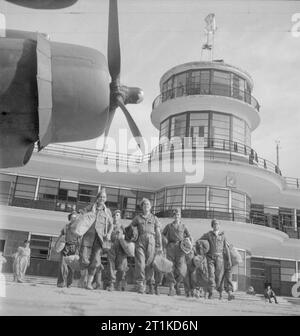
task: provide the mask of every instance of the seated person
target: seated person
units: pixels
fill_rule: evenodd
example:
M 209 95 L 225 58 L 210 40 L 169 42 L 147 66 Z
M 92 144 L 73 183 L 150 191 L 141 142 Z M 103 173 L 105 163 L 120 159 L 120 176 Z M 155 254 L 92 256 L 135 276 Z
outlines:
M 277 299 L 275 293 L 269 284 L 265 290 L 264 295 L 264 296 L 267 302 L 268 299 L 270 304 L 271 302 L 272 304 L 271 298 L 274 298 L 275 303 L 278 304 Z

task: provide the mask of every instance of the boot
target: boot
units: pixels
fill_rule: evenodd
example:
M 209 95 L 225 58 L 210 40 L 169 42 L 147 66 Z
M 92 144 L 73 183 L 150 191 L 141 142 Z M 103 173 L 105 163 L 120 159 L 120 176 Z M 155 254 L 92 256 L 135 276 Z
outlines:
M 209 289 L 208 294 L 208 299 L 212 299 L 213 294 L 211 289 L 210 291 Z
M 137 286 L 137 292 L 140 294 L 144 294 L 145 293 L 145 289 L 143 284 L 142 283 L 138 283 Z
M 160 295 L 160 293 L 159 289 L 158 284 L 155 284 L 154 291 L 155 289 L 155 294 L 158 295 Z
M 107 288 L 108 291 L 114 291 L 114 283 L 110 283 L 108 287 Z
M 81 288 L 86 288 L 86 270 L 81 270 L 80 273 L 81 273 L 81 277 L 78 283 L 78 287 Z
M 172 282 L 169 287 L 169 291 L 168 295 L 170 296 L 174 296 L 175 294 L 174 284 Z
M 235 297 L 230 290 L 228 293 L 228 301 L 230 301 L 234 299 L 235 299 Z
M 176 295 L 180 296 L 181 295 L 181 291 L 178 283 L 175 285 Z
M 121 281 L 117 281 L 116 284 L 116 289 L 117 291 L 121 291 L 122 289 L 121 285 Z
M 148 288 L 147 294 L 153 295 L 154 293 L 154 287 L 152 283 L 149 284 L 149 290 Z
M 222 300 L 222 291 L 219 291 L 219 300 Z M 228 294 L 228 301 L 229 299 L 229 292 Z
M 127 283 L 125 279 L 121 281 L 121 290 L 124 291 L 126 290 Z
M 86 288 L 90 290 L 94 290 L 94 288 L 92 284 L 94 276 L 95 275 L 88 275 L 87 283 Z

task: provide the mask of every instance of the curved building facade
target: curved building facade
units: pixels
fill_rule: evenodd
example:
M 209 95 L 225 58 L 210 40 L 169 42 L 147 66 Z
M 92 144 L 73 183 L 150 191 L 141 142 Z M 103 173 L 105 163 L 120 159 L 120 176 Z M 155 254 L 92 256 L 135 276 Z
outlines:
M 251 132 L 258 127 L 260 120 L 260 106 L 253 94 L 253 80 L 247 72 L 223 62 L 192 62 L 177 66 L 167 71 L 160 80 L 160 93 L 153 103 L 151 121 L 159 132 L 160 144 L 146 155 L 136 156 L 105 152 L 62 145 L 50 145 L 40 152 L 35 152 L 31 160 L 25 167 L 2 170 L 0 174 L 0 214 L 1 218 L 0 247 L 8 257 L 25 238 L 31 237 L 32 259 L 29 274 L 55 276 L 59 257 L 53 249 L 56 239 L 70 211 L 82 208 L 94 200 L 100 187 L 105 185 L 108 196 L 107 204 L 112 210 L 121 209 L 124 224 L 128 224 L 135 214 L 140 211 L 139 202 L 145 196 L 153 202 L 153 211 L 160 219 L 162 227 L 170 221 L 173 207 L 181 207 L 184 221 L 196 239 L 210 229 L 211 218 L 219 219 L 227 237 L 240 251 L 243 261 L 234 271 L 234 279 L 238 288 L 243 291 L 252 284 L 258 292 L 263 290 L 264 282 L 271 282 L 278 295 L 291 295 L 291 288 L 300 278 L 298 271 L 300 266 L 300 181 L 296 178 L 287 178 L 275 164 L 261 157 L 257 151 L 251 147 Z M 176 165 L 182 158 L 192 162 L 197 156 L 198 151 L 202 153 L 204 167 L 202 179 L 192 184 L 187 179 L 187 173 L 183 170 L 176 170 Z M 11 271 L 11 264 L 7 263 L 6 272 Z M 169 164 L 170 170 L 164 170 L 164 163 Z M 202 144 L 200 150 L 196 145 L 199 140 Z M 105 169 L 112 166 L 117 169 Z

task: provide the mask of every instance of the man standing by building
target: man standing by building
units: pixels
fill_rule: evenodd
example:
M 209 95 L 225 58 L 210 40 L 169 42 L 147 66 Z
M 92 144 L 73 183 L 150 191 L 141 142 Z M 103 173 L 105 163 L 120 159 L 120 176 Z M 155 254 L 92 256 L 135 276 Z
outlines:
M 149 286 L 149 293 L 154 295 L 154 290 L 153 286 L 154 282 L 154 272 L 153 263 L 156 252 L 158 253 L 162 253 L 162 245 L 160 228 L 160 224 L 157 217 L 151 213 L 151 205 L 150 200 L 143 198 L 141 202 L 141 206 L 143 210 L 143 215 L 137 215 L 132 222 L 130 226 L 137 227 L 138 237 L 135 247 L 135 268 L 137 287 L 137 291 L 143 295 L 145 291 L 145 281 Z
M 89 206 L 82 211 L 85 212 L 93 211 L 96 215 L 96 219 L 87 232 L 83 235 L 81 243 L 80 253 L 81 275 L 81 283 L 84 283 L 87 270 L 88 275 L 86 288 L 90 290 L 94 289 L 92 285 L 93 280 L 97 269 L 101 264 L 101 256 L 103 252 L 103 245 L 104 241 L 109 241 L 113 227 L 112 217 L 111 212 L 105 205 L 106 200 L 107 198 L 105 189 L 103 187 L 100 191 L 96 199 L 95 204 Z
M 61 231 L 60 237 L 58 238 L 58 242 L 61 237 L 65 236 L 65 245 L 61 252 L 61 257 L 58 274 L 57 287 L 66 287 L 64 286 L 70 287 L 73 281 L 74 272 L 71 267 L 66 264 L 65 257 L 77 254 L 79 249 L 80 243 L 80 238 L 71 231 L 71 227 L 72 223 L 76 220 L 78 213 L 75 211 L 68 215 L 69 222 Z
M 215 289 L 220 292 L 222 279 L 224 272 L 224 260 L 223 255 L 225 254 L 228 259 L 227 267 L 231 269 L 232 265 L 229 251 L 226 247 L 226 240 L 224 232 L 220 232 L 220 224 L 216 219 L 212 219 L 211 224 L 212 230 L 202 236 L 200 240 L 207 240 L 209 243 L 209 250 L 207 254 L 208 271 L 209 277 L 209 286 L 208 290 L 209 294 L 207 298 L 212 299 L 213 289 Z
M 224 259 L 224 273 L 221 282 L 219 290 L 219 299 L 222 299 L 222 294 L 223 288 L 224 288 L 228 295 L 228 299 L 229 301 L 235 299 L 235 297 L 233 294 L 233 289 L 234 291 L 232 280 L 233 267 L 232 262 L 228 256 L 230 257 L 230 248 L 228 242 L 225 242 Z
M 175 294 L 175 288 L 176 290 L 176 294 L 180 296 L 180 284 L 184 278 L 187 272 L 186 255 L 180 246 L 181 241 L 185 238 L 189 238 L 191 242 L 192 240 L 191 236 L 188 230 L 182 222 L 181 224 L 181 208 L 176 208 L 173 212 L 173 217 L 174 219 L 172 223 L 166 225 L 162 233 L 162 234 L 167 241 L 166 254 L 168 259 L 173 262 L 173 272 L 166 275 L 169 282 L 169 295 L 172 296 Z
M 116 286 L 118 290 L 124 291 L 126 287 L 126 282 L 127 260 L 127 256 L 122 247 L 120 243 L 120 239 L 124 238 L 125 233 L 124 228 L 121 223 L 121 210 L 116 210 L 113 214 L 113 230 L 111 234 L 111 238 L 112 244 L 111 248 L 108 252 L 108 263 L 110 279 L 110 282 L 107 290 L 112 291 L 114 290 L 114 285 L 117 280 Z

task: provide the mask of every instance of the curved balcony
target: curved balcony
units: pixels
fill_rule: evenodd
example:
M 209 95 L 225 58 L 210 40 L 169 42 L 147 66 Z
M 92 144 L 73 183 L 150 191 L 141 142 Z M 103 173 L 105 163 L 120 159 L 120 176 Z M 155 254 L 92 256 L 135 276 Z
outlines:
M 160 95 L 155 98 L 152 105 L 152 109 L 156 108 L 160 104 L 171 99 L 174 99 L 179 97 L 195 95 L 212 95 L 229 97 L 235 99 L 240 100 L 252 106 L 259 112 L 260 106 L 258 102 L 249 92 L 229 87 L 231 86 L 216 84 L 205 84 L 203 85 L 182 85 L 178 87 L 170 89 L 161 93 Z

